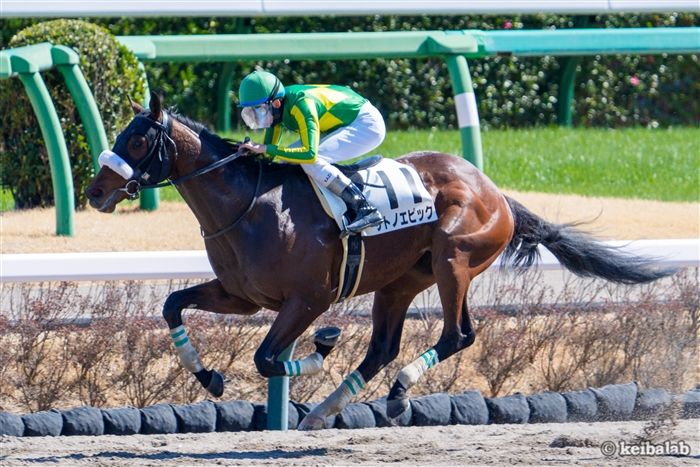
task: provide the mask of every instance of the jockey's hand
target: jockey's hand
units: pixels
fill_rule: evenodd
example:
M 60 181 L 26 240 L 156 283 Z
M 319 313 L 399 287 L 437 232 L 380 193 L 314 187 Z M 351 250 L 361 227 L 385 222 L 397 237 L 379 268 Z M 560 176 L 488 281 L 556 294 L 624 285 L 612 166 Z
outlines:
M 260 144 L 254 143 L 250 141 L 247 141 L 239 145 L 239 149 L 243 149 L 248 154 L 265 154 L 267 148 L 265 144 Z

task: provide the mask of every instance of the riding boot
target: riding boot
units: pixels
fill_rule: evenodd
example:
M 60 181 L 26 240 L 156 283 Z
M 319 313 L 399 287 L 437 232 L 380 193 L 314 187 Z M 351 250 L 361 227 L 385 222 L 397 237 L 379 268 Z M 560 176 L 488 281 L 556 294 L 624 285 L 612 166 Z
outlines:
M 379 225 L 384 219 L 381 213 L 374 206 L 369 203 L 360 189 L 351 181 L 347 178 L 347 182 L 338 177 L 328 185 L 328 189 L 340 197 L 346 204 L 348 208 L 348 221 L 351 223 L 347 226 L 347 230 L 352 233 L 358 233 L 365 229 Z

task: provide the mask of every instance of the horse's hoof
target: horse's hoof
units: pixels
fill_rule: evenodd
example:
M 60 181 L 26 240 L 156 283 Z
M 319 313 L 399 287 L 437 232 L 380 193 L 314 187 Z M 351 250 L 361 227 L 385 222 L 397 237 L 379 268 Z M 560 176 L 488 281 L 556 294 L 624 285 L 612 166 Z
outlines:
M 298 431 L 305 431 L 320 430 L 325 428 L 325 422 L 323 418 L 310 414 L 308 414 L 302 421 L 298 426 Z
M 323 345 L 329 347 L 334 347 L 337 343 L 341 334 L 341 329 L 337 327 L 327 327 L 316 330 L 314 337 L 314 343 Z
M 211 370 L 211 380 L 209 384 L 206 389 L 209 393 L 216 397 L 222 397 L 224 390 L 224 378 L 220 373 L 215 370 Z
M 409 408 L 410 402 L 408 398 L 403 398 L 401 399 L 393 399 L 387 401 L 386 411 L 387 415 L 390 419 L 394 419 L 400 416 Z

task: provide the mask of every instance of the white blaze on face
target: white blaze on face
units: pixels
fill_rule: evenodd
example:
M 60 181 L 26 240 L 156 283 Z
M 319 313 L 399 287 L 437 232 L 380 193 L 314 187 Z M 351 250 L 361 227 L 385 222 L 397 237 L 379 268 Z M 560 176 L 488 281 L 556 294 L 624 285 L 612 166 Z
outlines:
M 104 150 L 100 155 L 98 159 L 100 167 L 106 166 L 125 179 L 125 180 L 130 180 L 134 173 L 133 168 L 117 154 L 109 150 Z

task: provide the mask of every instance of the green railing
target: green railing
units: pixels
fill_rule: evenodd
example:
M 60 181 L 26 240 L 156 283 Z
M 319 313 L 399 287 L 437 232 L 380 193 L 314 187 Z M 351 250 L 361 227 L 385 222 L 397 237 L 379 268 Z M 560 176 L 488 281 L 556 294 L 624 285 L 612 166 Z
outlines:
M 571 125 L 571 112 L 577 68 L 582 55 L 605 54 L 629 54 L 696 53 L 700 51 L 700 28 L 654 28 L 590 29 L 481 31 L 477 30 L 338 33 L 250 34 L 183 36 L 118 36 L 119 40 L 129 48 L 143 61 L 158 62 L 225 62 L 218 85 L 217 104 L 219 111 L 217 122 L 219 131 L 230 131 L 230 92 L 234 69 L 230 62 L 258 60 L 307 60 L 442 57 L 446 60 L 452 82 L 456 109 L 462 142 L 462 156 L 481 169 L 483 164 L 478 113 L 466 59 L 498 55 L 538 56 L 549 55 L 565 57 L 559 92 L 558 121 L 563 125 Z M 578 21 L 578 25 L 585 26 L 585 21 Z
M 79 66 L 79 55 L 69 47 L 47 43 L 38 44 L 0 51 L 0 79 L 18 77 L 24 86 L 39 124 L 48 153 L 56 211 L 56 235 L 71 236 L 75 233 L 74 220 L 75 202 L 71 166 L 64 135 L 58 115 L 41 73 L 55 68 L 60 72 L 64 79 L 69 92 L 75 104 L 84 127 L 94 170 L 99 170 L 98 159 L 100 153 L 109 147 L 102 119 L 95 99 Z M 157 192 L 152 191 L 141 199 L 141 207 L 145 209 L 156 209 L 158 202 Z

